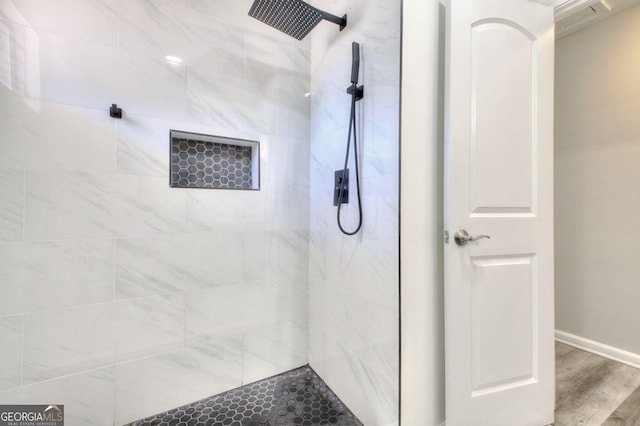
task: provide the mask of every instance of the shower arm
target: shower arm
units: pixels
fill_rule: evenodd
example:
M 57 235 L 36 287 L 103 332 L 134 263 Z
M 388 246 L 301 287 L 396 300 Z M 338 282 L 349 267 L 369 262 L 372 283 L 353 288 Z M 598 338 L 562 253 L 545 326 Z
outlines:
M 316 9 L 321 15 L 323 19 L 339 25 L 341 31 L 346 27 L 347 23 L 347 14 L 343 15 L 343 17 L 339 17 L 335 15 L 329 13 L 318 9 Z

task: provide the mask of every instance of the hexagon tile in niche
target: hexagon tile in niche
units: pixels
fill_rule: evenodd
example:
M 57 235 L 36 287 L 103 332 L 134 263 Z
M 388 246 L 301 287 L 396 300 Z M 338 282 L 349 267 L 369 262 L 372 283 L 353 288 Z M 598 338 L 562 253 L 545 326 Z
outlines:
M 361 426 L 362 424 L 308 365 L 261 381 L 246 385 L 152 417 L 132 423 L 127 426 L 176 425 L 270 425 L 302 426 L 325 425 Z
M 243 141 L 205 135 L 188 134 L 183 132 L 172 132 L 171 141 L 171 161 L 170 186 L 184 188 L 245 189 L 255 189 L 252 163 L 253 157 L 252 146 Z M 236 143 L 226 143 L 227 140 Z

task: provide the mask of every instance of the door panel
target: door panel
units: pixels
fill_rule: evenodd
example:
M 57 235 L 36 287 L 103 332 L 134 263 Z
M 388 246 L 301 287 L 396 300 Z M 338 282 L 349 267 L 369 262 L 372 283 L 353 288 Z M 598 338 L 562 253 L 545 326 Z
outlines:
M 472 26 L 471 61 L 471 120 L 476 124 L 471 128 L 472 162 L 472 213 L 532 213 L 532 154 L 535 120 L 533 84 L 535 69 L 532 63 L 536 48 L 535 39 L 523 29 L 508 22 L 485 20 Z M 493 156 L 498 153 L 510 161 L 493 162 Z M 504 106 L 510 108 L 506 117 Z
M 535 293 L 535 265 L 534 256 L 495 256 L 471 258 L 473 275 L 470 282 L 471 287 L 472 357 L 472 396 L 478 396 L 520 385 L 533 379 L 536 368 L 533 350 L 536 337 L 532 323 L 536 302 L 533 297 Z M 503 349 L 510 348 L 509 352 Z
M 486 234 L 491 238 L 468 241 L 467 245 L 445 244 L 445 289 L 446 405 L 448 425 L 526 425 L 539 426 L 553 422 L 554 397 L 553 290 L 553 46 L 553 9 L 524 0 L 450 0 L 447 9 L 447 57 L 445 161 L 445 226 L 452 236 L 458 229 L 466 229 L 471 235 Z

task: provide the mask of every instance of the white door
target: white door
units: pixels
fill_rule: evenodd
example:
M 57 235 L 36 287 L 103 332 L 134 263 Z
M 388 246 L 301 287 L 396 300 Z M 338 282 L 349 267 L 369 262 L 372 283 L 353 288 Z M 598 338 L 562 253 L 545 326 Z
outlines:
M 448 426 L 544 425 L 553 422 L 554 402 L 553 191 L 553 86 L 554 34 L 552 9 L 524 0 L 450 0 L 447 6 L 447 83 L 445 123 L 445 227 L 451 238 L 445 246 L 445 309 L 446 417 Z M 470 237 L 489 236 L 458 245 L 454 239 L 457 230 L 467 230 Z

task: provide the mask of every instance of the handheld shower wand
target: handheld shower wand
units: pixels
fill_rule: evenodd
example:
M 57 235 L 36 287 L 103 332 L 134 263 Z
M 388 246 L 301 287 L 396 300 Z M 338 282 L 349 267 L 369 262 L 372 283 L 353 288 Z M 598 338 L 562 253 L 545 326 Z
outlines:
M 359 44 L 356 42 L 352 42 L 352 62 L 351 79 L 351 83 L 357 85 L 358 81 L 360 61 Z
M 347 89 L 347 93 L 351 95 L 355 93 L 356 101 L 363 99 L 363 86 L 357 87 L 358 82 L 360 63 L 360 45 L 356 42 L 352 42 L 352 60 L 351 77 L 351 81 L 352 85 Z

